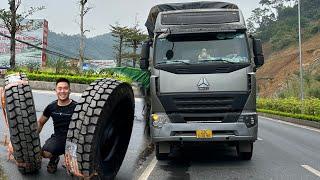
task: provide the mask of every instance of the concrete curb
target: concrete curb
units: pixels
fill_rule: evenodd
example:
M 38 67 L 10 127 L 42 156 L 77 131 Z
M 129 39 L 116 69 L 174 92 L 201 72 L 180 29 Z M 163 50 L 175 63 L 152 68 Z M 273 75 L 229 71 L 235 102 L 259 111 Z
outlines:
M 55 82 L 36 81 L 29 81 L 29 85 L 30 85 L 32 89 L 39 90 L 43 90 L 54 91 L 55 86 Z M 71 83 L 71 91 L 75 93 L 83 93 L 88 86 L 88 84 L 81 84 Z M 136 83 L 133 83 L 132 86 L 133 91 L 136 98 L 138 98 L 142 97 L 142 93 L 141 93 L 140 89 Z M 3 87 L 4 83 L 4 79 L 0 79 L 0 83 Z
M 268 117 L 271 118 L 277 119 L 288 122 L 292 123 L 306 126 L 315 128 L 320 129 L 320 123 L 318 122 L 306 120 L 293 118 L 270 114 L 258 112 L 259 115 L 262 116 Z

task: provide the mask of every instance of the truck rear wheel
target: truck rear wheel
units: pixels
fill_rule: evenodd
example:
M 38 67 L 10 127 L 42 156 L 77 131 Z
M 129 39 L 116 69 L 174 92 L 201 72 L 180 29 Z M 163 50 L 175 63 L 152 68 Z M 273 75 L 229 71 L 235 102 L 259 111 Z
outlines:
M 251 160 L 253 152 L 253 143 L 251 142 L 247 142 L 249 143 L 240 143 L 236 146 L 238 157 L 241 160 Z
M 25 74 L 14 75 L 5 76 L 5 92 L 6 114 L 8 122 L 11 142 L 13 149 L 13 156 L 17 163 L 19 171 L 23 174 L 33 173 L 38 171 L 41 167 L 41 151 L 40 140 L 39 136 L 37 132 L 37 123 L 36 112 L 31 89 L 27 83 L 27 79 Z
M 94 179 L 113 179 L 119 170 L 127 150 L 127 149 L 131 135 L 134 117 L 134 97 L 132 89 L 129 84 L 110 79 L 100 79 L 90 84 L 90 85 L 83 94 L 80 101 L 76 107 L 70 123 L 67 137 L 67 141 L 77 144 L 77 148 L 76 153 L 79 171 L 86 177 L 91 177 Z

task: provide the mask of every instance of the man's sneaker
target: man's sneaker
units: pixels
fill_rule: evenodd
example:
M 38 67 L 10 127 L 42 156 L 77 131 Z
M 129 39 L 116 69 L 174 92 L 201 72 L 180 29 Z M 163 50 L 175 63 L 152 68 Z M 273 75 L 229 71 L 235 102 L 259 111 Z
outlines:
M 52 159 L 51 157 L 47 167 L 47 171 L 50 173 L 55 173 L 57 170 L 57 166 L 59 162 L 60 159 L 59 156 L 53 156 Z

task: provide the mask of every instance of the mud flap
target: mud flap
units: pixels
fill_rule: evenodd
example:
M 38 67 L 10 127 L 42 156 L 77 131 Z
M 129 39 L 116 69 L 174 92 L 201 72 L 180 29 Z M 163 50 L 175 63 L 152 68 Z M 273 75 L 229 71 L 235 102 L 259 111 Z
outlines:
M 239 152 L 251 152 L 252 150 L 252 144 L 249 142 L 239 142 Z
M 159 142 L 159 153 L 170 153 L 170 148 L 171 150 L 170 145 L 170 144 L 165 142 L 161 142 L 160 144 Z

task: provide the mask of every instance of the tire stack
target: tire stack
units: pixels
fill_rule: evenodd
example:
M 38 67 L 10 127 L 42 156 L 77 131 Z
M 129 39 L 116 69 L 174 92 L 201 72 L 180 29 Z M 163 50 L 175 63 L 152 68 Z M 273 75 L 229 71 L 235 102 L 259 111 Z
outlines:
M 39 136 L 37 132 L 37 120 L 35 107 L 32 94 L 31 88 L 28 84 L 27 78 L 25 74 L 13 74 L 5 77 L 5 86 L 4 91 L 6 110 L 6 114 L 9 126 L 10 138 L 13 149 L 13 155 L 18 167 L 19 171 L 23 174 L 27 174 L 37 172 L 41 167 L 41 149 L 40 140 Z
M 75 152 L 79 171 L 84 177 L 88 177 L 94 179 L 114 179 L 119 170 L 127 150 L 131 134 L 134 117 L 134 97 L 132 89 L 130 85 L 113 79 L 99 79 L 89 85 L 89 86 L 82 95 L 81 99 L 76 107 L 70 123 L 67 138 L 67 144 L 73 144 L 76 148 Z

